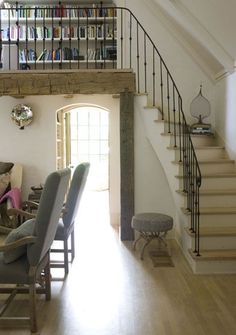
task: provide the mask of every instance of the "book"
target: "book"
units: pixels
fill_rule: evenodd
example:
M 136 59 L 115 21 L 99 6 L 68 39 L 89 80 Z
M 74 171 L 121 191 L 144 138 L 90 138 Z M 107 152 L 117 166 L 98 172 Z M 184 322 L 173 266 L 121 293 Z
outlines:
M 46 52 L 47 54 L 47 49 L 44 49 L 40 54 L 37 59 L 37 61 L 44 60 L 45 58 Z

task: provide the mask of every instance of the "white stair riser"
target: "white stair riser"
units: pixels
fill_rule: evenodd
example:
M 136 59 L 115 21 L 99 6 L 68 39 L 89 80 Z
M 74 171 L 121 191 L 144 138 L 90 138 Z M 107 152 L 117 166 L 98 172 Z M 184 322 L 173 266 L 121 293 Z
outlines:
M 206 174 L 223 173 L 234 173 L 235 171 L 235 164 L 230 162 L 220 163 L 214 162 L 216 163 L 207 163 L 199 164 L 200 166 L 201 173 L 202 175 Z M 179 175 L 182 175 L 183 173 L 183 166 L 181 165 L 179 165 Z M 175 163 L 176 164 L 177 164 L 176 160 Z
M 217 163 L 207 163 L 201 164 L 200 162 L 200 169 L 202 174 L 215 173 L 230 173 L 235 171 L 235 167 L 234 163 L 228 162 L 223 163 L 219 163 L 215 162 Z
M 192 140 L 194 146 L 216 146 L 215 140 L 211 138 L 203 138 L 193 137 Z M 179 138 L 179 133 L 180 132 L 176 131 L 176 136 L 174 136 L 174 133 L 168 133 L 168 129 L 163 136 L 168 136 L 169 134 L 170 146 L 172 146 L 175 144 L 179 146 L 181 145 L 182 147 L 182 138 Z
M 215 177 L 205 178 L 203 175 L 202 180 L 202 181 L 200 189 L 203 190 L 211 189 L 213 190 L 217 190 L 221 189 L 224 190 L 236 188 L 236 177 L 224 177 L 218 178 Z M 179 178 L 179 189 L 182 190 L 183 188 L 183 178 Z
M 235 248 L 235 244 L 236 236 L 220 236 L 222 237 L 214 236 L 209 237 L 211 236 L 205 237 L 207 236 L 202 236 L 200 239 L 200 251 L 202 248 L 202 250 L 227 249 L 233 249 Z M 194 237 L 189 236 L 189 237 L 191 241 L 191 249 L 194 250 L 195 244 L 195 242 Z
M 195 274 L 231 274 L 236 273 L 236 260 L 230 260 L 228 261 L 200 261 L 196 262 L 195 267 L 193 270 Z
M 210 136 L 206 137 L 208 136 L 192 136 L 191 138 L 194 146 L 212 146 L 217 145 L 216 142 L 216 140 Z
M 214 148 L 214 147 L 210 149 L 195 149 L 198 160 L 205 160 L 218 159 L 227 158 L 227 155 L 225 149 L 219 148 Z
M 236 194 L 232 195 L 200 195 L 200 206 L 203 207 L 234 207 L 236 203 Z M 187 198 L 188 197 L 184 196 L 184 206 L 187 207 Z
M 236 225 L 236 214 L 202 214 L 201 212 L 200 217 L 200 225 L 207 227 L 221 227 L 225 225 L 225 226 L 230 227 L 235 227 Z M 191 219 L 189 215 L 188 217 L 188 222 L 190 227 L 190 225 Z
M 197 158 L 199 161 L 204 160 L 202 161 L 209 160 L 209 161 L 214 160 L 228 158 L 228 157 L 225 150 L 221 148 L 217 148 L 213 147 L 212 149 L 195 149 L 196 154 Z M 173 147 L 174 152 L 175 150 L 175 160 L 178 161 L 179 161 L 180 156 L 179 149 L 179 144 L 177 141 L 176 145 L 177 147 L 176 151 Z M 182 156 L 183 158 L 183 154 L 182 152 Z M 172 148 L 173 146 L 173 145 L 171 146 Z
M 223 190 L 236 188 L 236 177 L 223 177 L 217 178 L 219 177 L 214 177 L 204 178 L 204 175 L 202 179 L 201 189 L 223 189 Z
M 217 146 L 216 140 L 213 138 L 209 137 L 193 136 L 195 137 L 191 137 L 193 145 L 196 147 L 201 146 L 199 147 L 206 146 Z M 172 128 L 170 129 L 172 130 L 169 134 L 168 130 L 167 126 L 165 124 L 164 128 L 165 132 L 164 130 L 165 135 L 163 136 L 167 136 L 169 135 L 170 143 L 171 147 L 172 146 L 175 144 L 179 146 L 181 145 L 182 147 L 182 135 L 180 139 L 179 137 L 179 130 L 177 127 L 175 132 L 176 136 L 174 136 L 174 132 Z

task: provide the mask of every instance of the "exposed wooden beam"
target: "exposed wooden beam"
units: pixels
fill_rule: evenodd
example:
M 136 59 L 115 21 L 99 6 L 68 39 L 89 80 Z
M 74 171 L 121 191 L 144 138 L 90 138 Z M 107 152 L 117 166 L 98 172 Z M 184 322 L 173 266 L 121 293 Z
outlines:
M 92 70 L 71 70 L 35 71 L 1 72 L 0 75 L 0 95 L 5 96 L 11 96 L 44 95 L 78 94 L 118 94 L 125 91 L 130 92 L 135 92 L 135 74 L 129 70 Z

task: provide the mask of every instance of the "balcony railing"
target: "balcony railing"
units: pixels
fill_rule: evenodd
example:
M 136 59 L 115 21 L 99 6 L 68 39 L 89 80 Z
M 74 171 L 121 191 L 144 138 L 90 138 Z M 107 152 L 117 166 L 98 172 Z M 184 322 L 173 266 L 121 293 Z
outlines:
M 113 69 L 117 68 L 124 69 L 132 69 L 136 74 L 137 93 L 148 93 L 151 105 L 158 107 L 162 115 L 162 119 L 166 121 L 167 132 L 173 135 L 173 145 L 178 153 L 178 159 L 183 167 L 183 190 L 187 195 L 187 209 L 191 216 L 191 230 L 195 235 L 195 253 L 200 256 L 200 244 L 199 233 L 200 229 L 199 190 L 201 183 L 201 173 L 182 106 L 182 99 L 175 82 L 155 44 L 137 19 L 130 10 L 122 7 L 112 7 L 94 6 L 90 8 L 65 6 L 61 4 L 56 6 L 37 6 L 33 7 L 17 6 L 0 10 L 0 43 L 1 65 L 3 70 L 81 69 Z

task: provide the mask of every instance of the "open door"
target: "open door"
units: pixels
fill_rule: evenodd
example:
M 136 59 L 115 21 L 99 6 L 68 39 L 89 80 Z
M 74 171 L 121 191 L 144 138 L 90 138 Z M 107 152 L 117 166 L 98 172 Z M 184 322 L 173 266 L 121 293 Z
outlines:
M 57 169 L 61 169 L 67 167 L 71 165 L 71 140 L 70 119 L 70 113 L 59 110 L 57 114 L 57 165 Z

